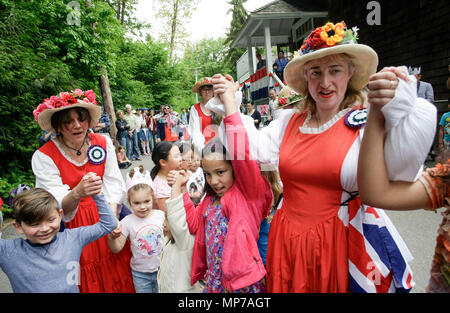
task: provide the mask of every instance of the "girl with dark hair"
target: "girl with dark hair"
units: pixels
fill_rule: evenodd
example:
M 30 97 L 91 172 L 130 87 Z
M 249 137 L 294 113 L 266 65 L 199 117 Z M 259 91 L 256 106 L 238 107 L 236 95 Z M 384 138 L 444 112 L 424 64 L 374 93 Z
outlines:
M 181 161 L 182 161 L 179 147 L 172 142 L 166 141 L 160 141 L 155 147 L 152 153 L 152 159 L 155 165 L 150 174 L 154 185 L 155 208 L 165 211 L 165 201 L 170 197 L 171 189 L 167 182 L 167 175 L 172 170 L 179 170 L 181 167 Z
M 181 187 L 172 191 L 171 198 L 183 201 L 190 233 L 196 235 L 192 257 L 191 276 L 191 286 L 201 279 L 205 280 L 205 292 L 265 292 L 265 282 L 264 277 L 266 272 L 258 250 L 257 242 L 259 234 L 259 225 L 270 209 L 273 197 L 270 185 L 262 175 L 257 164 L 250 156 L 248 139 L 239 113 L 234 105 L 234 91 L 221 94 L 221 99 L 225 104 L 225 109 L 228 116 L 224 120 L 229 154 L 218 138 L 214 138 L 207 142 L 202 152 L 202 159 L 201 164 L 204 172 L 206 183 L 206 195 L 196 208 L 187 191 L 187 175 Z M 228 127 L 237 124 L 241 127 Z

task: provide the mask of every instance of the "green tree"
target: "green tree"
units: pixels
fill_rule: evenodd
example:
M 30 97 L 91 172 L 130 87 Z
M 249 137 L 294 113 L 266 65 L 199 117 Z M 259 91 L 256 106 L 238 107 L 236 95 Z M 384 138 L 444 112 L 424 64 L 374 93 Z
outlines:
M 232 6 L 227 13 L 228 14 L 232 13 L 232 19 L 230 24 L 230 28 L 226 38 L 225 44 L 230 45 L 236 38 L 239 32 L 247 20 L 248 14 L 244 7 L 244 3 L 248 0 L 231 0 L 227 2 Z M 236 79 L 236 63 L 246 49 L 240 48 L 230 48 L 228 54 L 228 59 L 232 69 L 231 74 Z
M 32 112 L 43 99 L 63 91 L 77 88 L 94 90 L 98 94 L 97 80 L 100 67 L 114 72 L 117 43 L 123 38 L 125 30 L 116 19 L 114 12 L 107 4 L 101 1 L 95 1 L 92 6 L 80 0 L 74 7 L 61 0 L 26 1 L 0 0 L 0 78 L 0 107 L 0 117 L 3 121 L 0 133 L 0 151 L 2 179 L 10 184 L 33 180 L 30 166 L 32 153 L 38 148 L 38 137 L 42 132 L 34 120 Z M 91 26 L 96 22 L 95 35 Z
M 135 107 L 149 107 L 154 108 L 158 107 L 162 104 L 171 102 L 174 92 L 173 86 L 174 74 L 173 67 L 169 66 L 168 57 L 168 52 L 164 48 L 164 44 L 160 43 L 155 43 L 150 40 L 145 43 L 130 40 L 126 40 L 123 44 L 119 53 L 120 57 L 117 66 L 117 70 L 115 75 L 111 77 L 111 90 L 116 108 L 122 108 L 128 103 Z
M 157 13 L 158 18 L 162 19 L 162 22 L 165 26 L 161 32 L 160 35 L 161 40 L 167 43 L 169 48 L 169 58 L 172 62 L 174 59 L 174 54 L 182 40 L 188 36 L 185 25 L 191 17 L 193 12 L 196 10 L 199 0 L 157 0 L 158 14 Z
M 195 83 L 195 69 L 197 69 L 197 74 L 199 79 L 206 76 L 211 76 L 216 73 L 221 73 L 226 74 L 231 72 L 232 70 L 228 61 L 227 54 L 229 48 L 224 44 L 225 38 L 211 39 L 213 38 L 205 38 L 197 42 L 187 44 L 185 48 L 183 57 L 180 61 L 173 64 L 174 86 L 175 93 L 173 97 L 173 104 L 178 111 L 182 107 L 188 108 L 195 103 L 196 99 L 195 95 L 192 91 L 192 88 Z

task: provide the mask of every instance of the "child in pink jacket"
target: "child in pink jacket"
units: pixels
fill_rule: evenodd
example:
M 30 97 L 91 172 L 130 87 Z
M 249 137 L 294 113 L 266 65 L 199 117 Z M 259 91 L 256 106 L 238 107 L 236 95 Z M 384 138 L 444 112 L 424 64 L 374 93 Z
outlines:
M 248 137 L 239 112 L 235 110 L 234 99 L 235 89 L 231 88 L 221 96 L 227 115 L 224 120 L 228 152 L 217 138 L 209 141 L 202 151 L 202 168 L 205 174 L 206 186 L 206 195 L 196 208 L 192 202 L 187 192 L 183 194 L 183 199 L 189 231 L 196 236 L 193 251 L 191 273 L 191 285 L 202 279 L 205 281 L 205 292 L 265 292 L 265 268 L 260 256 L 257 244 L 260 223 L 267 214 L 272 202 L 273 197 L 270 185 L 262 175 L 256 162 L 250 158 Z

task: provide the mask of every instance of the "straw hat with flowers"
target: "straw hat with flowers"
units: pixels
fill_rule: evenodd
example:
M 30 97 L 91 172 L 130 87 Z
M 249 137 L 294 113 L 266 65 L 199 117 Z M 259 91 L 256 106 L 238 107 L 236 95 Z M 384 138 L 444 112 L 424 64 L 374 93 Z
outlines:
M 101 108 L 97 105 L 95 93 L 91 90 L 83 91 L 79 89 L 68 92 L 62 92 L 57 96 L 52 96 L 44 100 L 33 112 L 34 118 L 38 123 L 42 130 L 51 130 L 52 132 L 56 132 L 51 125 L 51 121 L 53 114 L 60 111 L 77 107 L 85 108 L 89 112 L 91 120 L 89 127 L 91 128 L 96 126 L 101 115 Z
M 207 85 L 213 86 L 212 81 L 210 77 L 205 77 L 196 82 L 192 89 L 192 91 L 196 93 L 200 93 L 200 88 Z
M 345 54 L 349 56 L 355 68 L 355 72 L 349 81 L 349 85 L 354 89 L 358 91 L 364 88 L 368 82 L 370 76 L 376 72 L 378 61 L 378 57 L 375 51 L 368 46 L 357 43 L 358 35 L 358 28 L 354 27 L 350 30 L 344 22 L 334 24 L 329 22 L 323 26 L 316 28 L 305 40 L 299 51 L 294 53 L 295 58 L 286 65 L 284 72 L 285 82 L 294 90 L 299 93 L 304 95 L 307 90 L 307 82 L 304 71 L 304 65 L 311 60 L 322 58 L 329 55 L 336 54 Z
M 286 108 L 290 106 L 295 104 L 299 104 L 303 99 L 303 96 L 297 93 L 288 86 L 285 86 L 280 92 L 278 95 L 278 99 L 274 102 L 274 109 L 277 109 Z

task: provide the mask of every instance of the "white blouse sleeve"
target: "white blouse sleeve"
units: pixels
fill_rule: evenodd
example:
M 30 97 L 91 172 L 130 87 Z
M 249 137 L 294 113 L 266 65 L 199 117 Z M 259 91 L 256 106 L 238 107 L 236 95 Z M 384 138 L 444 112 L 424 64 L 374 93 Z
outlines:
M 106 139 L 107 151 L 107 155 L 105 163 L 105 169 L 103 179 L 102 191 L 106 198 L 109 203 L 115 203 L 119 204 L 123 203 L 126 196 L 126 190 L 125 183 L 117 163 L 116 155 L 114 145 L 109 137 L 105 137 Z
M 70 188 L 67 184 L 63 184 L 61 177 L 60 172 L 56 165 L 50 157 L 38 150 L 36 150 L 33 154 L 31 163 L 33 172 L 36 178 L 35 187 L 44 189 L 51 193 L 56 199 L 58 203 L 60 209 L 62 209 L 62 202 L 65 196 L 70 192 Z M 73 219 L 76 213 L 78 208 L 74 210 L 70 216 L 63 214 L 63 221 L 68 222 Z
M 264 169 L 264 164 L 268 164 L 268 170 L 272 170 L 274 166 L 278 166 L 280 148 L 286 128 L 290 120 L 294 113 L 294 110 L 290 109 L 283 109 L 279 118 L 273 121 L 267 126 L 259 130 L 255 128 L 253 120 L 250 116 L 241 114 L 242 120 L 250 141 L 250 152 L 253 158 L 260 163 L 263 171 Z M 219 135 L 224 145 L 226 146 L 226 139 L 223 122 L 221 122 L 219 130 Z
M 200 124 L 200 119 L 197 111 L 195 107 L 196 106 L 192 106 L 190 112 L 190 116 L 189 120 L 188 131 L 192 141 L 192 143 L 197 149 L 201 150 L 204 146 L 205 138 L 202 133 L 201 131 Z
M 423 171 L 423 164 L 434 139 L 437 117 L 436 108 L 432 104 L 421 98 L 417 98 L 416 93 L 416 81 L 414 77 L 410 76 L 411 82 L 407 83 L 401 79 L 396 91 L 395 97 L 387 104 L 383 107 L 382 111 L 385 119 L 386 135 L 384 146 L 384 151 L 389 180 L 394 181 L 416 181 Z M 346 156 L 342 166 L 341 175 L 341 182 L 344 189 L 348 191 L 353 191 L 358 190 L 357 183 L 357 176 L 355 164 L 357 165 L 361 143 L 364 133 L 364 127 L 362 127 L 359 133 L 358 139 L 354 142 Z
M 389 179 L 393 181 L 413 181 L 417 179 L 422 171 L 422 167 L 434 139 L 436 129 L 437 117 L 437 111 L 435 106 L 424 99 L 417 97 L 416 84 L 416 78 L 409 75 L 410 83 L 400 79 L 394 98 L 387 104 L 383 107 L 382 111 L 385 118 L 386 135 L 387 135 L 384 146 L 386 163 Z

